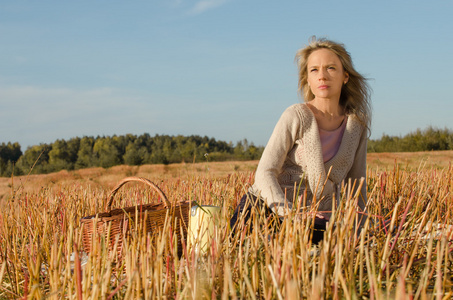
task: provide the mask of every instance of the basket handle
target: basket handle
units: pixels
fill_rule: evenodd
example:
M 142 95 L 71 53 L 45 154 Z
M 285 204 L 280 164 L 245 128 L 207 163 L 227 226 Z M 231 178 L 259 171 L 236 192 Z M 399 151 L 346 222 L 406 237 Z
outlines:
M 117 186 L 111 191 L 107 205 L 107 210 L 109 211 L 111 210 L 111 206 L 113 202 L 114 197 L 120 188 L 125 184 L 129 182 L 136 181 L 144 183 L 156 190 L 163 200 L 164 204 L 167 208 L 171 207 L 171 204 L 164 193 L 163 192 L 159 187 L 148 179 L 140 177 L 127 177 L 117 184 Z

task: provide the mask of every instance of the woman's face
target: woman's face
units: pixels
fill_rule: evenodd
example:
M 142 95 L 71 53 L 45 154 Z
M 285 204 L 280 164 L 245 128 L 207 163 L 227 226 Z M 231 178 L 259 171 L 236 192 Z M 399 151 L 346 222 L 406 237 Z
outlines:
M 349 75 L 344 70 L 341 62 L 338 56 L 328 49 L 319 49 L 310 54 L 307 63 L 307 80 L 311 90 L 315 97 L 319 99 L 326 99 L 339 100 L 341 93 L 342 86 L 348 81 Z

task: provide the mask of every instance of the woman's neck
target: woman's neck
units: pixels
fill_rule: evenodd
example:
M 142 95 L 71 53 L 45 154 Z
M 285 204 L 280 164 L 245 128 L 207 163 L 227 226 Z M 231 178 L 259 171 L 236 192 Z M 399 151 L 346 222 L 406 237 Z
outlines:
M 344 111 L 343 107 L 339 104 L 339 98 L 336 102 L 330 99 L 321 99 L 315 98 L 309 102 L 314 109 L 311 110 L 316 110 L 316 113 L 323 115 L 323 117 L 330 118 L 336 118 L 344 116 Z
M 325 130 L 331 131 L 337 129 L 342 123 L 345 117 L 345 113 L 343 107 L 337 102 L 328 101 L 324 101 L 319 99 L 314 99 L 308 102 L 307 104 L 310 109 L 313 113 L 317 122 L 319 128 Z

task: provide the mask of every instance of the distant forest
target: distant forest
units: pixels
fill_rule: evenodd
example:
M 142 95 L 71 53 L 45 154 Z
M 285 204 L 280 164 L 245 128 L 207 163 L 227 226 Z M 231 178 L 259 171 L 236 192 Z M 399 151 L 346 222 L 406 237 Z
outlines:
M 368 152 L 409 152 L 430 151 L 453 150 L 453 131 L 449 129 L 438 129 L 431 126 L 423 130 L 418 129 L 414 132 L 408 134 L 403 137 L 389 136 L 384 134 L 379 140 L 368 140 Z
M 238 160 L 255 160 L 260 158 L 264 147 L 257 147 L 245 139 L 235 144 L 218 141 L 212 138 L 197 136 L 180 136 L 156 135 L 152 138 L 148 133 L 139 136 L 128 134 L 123 136 L 106 136 L 75 138 L 68 140 L 58 140 L 51 144 L 42 144 L 29 147 L 22 153 L 20 143 L 1 143 L 0 148 L 0 176 L 22 175 L 29 174 L 39 174 L 55 172 L 62 170 L 75 170 L 84 168 L 97 167 L 108 168 L 117 165 L 169 164 L 173 163 L 190 162 Z
M 256 146 L 245 139 L 235 145 L 211 138 L 198 136 L 180 136 L 156 135 L 152 138 L 148 133 L 139 136 L 128 134 L 123 136 L 106 136 L 74 138 L 67 140 L 58 140 L 51 144 L 44 144 L 28 147 L 23 154 L 19 143 L 1 143 L 0 148 L 0 176 L 8 177 L 12 175 L 37 174 L 48 173 L 63 170 L 75 170 L 84 168 L 97 167 L 107 168 L 122 164 L 132 165 L 155 164 L 167 164 L 185 162 L 225 161 L 230 160 L 256 160 L 260 158 L 264 149 L 264 146 Z M 425 131 L 419 129 L 402 137 L 383 135 L 381 139 L 368 141 L 368 152 L 408 152 L 442 150 L 453 150 L 453 131 L 448 129 L 437 129 L 429 126 Z

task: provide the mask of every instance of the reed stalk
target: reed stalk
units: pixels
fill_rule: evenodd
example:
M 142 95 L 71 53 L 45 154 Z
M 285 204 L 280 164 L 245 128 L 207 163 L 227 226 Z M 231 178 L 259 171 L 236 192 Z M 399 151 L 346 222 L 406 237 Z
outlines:
M 33 180 L 30 176 L 24 184 L 16 184 L 21 178 L 16 178 L 9 197 L 0 200 L 0 298 L 57 299 L 236 299 L 449 299 L 453 294 L 453 168 L 427 169 L 421 166 L 414 170 L 396 165 L 387 169 L 369 169 L 367 173 L 368 203 L 365 213 L 357 210 L 359 182 L 346 182 L 337 205 L 332 207 L 332 215 L 322 241 L 318 246 L 310 242 L 316 209 L 316 205 L 304 206 L 308 201 L 302 194 L 299 206 L 303 208 L 301 213 L 293 212 L 276 228 L 270 224 L 263 211 L 254 210 L 251 224 L 241 224 L 233 237 L 228 223 L 237 202 L 253 181 L 253 172 L 234 172 L 225 176 L 211 177 L 207 174 L 159 178 L 159 174 L 140 174 L 157 182 L 169 199 L 196 201 L 203 205 L 216 205 L 222 208 L 219 223 L 206 254 L 196 253 L 189 248 L 185 239 L 182 243 L 183 251 L 179 257 L 173 223 L 167 222 L 161 232 L 150 234 L 145 232 L 143 223 L 136 219 L 132 230 L 123 241 L 121 250 L 117 238 L 113 251 L 108 248 L 109 236 L 96 236 L 91 253 L 82 253 L 82 229 L 79 221 L 81 217 L 104 211 L 107 194 L 116 181 L 97 186 L 83 181 L 69 185 L 58 183 L 46 185 L 38 184 L 32 189 Z M 119 193 L 114 207 L 129 206 L 138 203 L 152 203 L 158 196 L 136 184 Z M 362 228 L 357 230 L 360 216 L 367 216 Z

